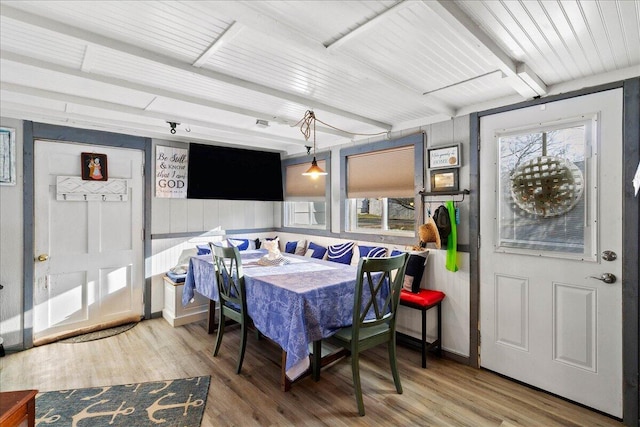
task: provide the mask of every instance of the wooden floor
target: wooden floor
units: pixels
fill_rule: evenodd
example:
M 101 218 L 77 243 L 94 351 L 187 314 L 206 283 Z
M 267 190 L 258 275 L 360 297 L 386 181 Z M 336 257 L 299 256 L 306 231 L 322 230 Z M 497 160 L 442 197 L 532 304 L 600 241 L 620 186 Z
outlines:
M 239 329 L 229 329 L 218 357 L 213 358 L 212 353 L 215 335 L 207 335 L 205 321 L 173 329 L 163 318 L 141 322 L 132 329 L 116 336 L 86 343 L 53 343 L 0 358 L 0 390 L 37 389 L 44 391 L 211 375 L 211 384 L 202 426 L 333 425 L 494 426 L 623 426 L 618 421 L 542 392 L 534 390 L 486 371 L 465 366 L 450 360 L 429 357 L 427 370 L 420 368 L 420 352 L 398 346 L 399 366 L 404 393 L 397 395 L 391 376 L 385 347 L 371 349 L 361 357 L 361 374 L 366 415 L 359 418 L 353 392 L 350 363 L 346 358 L 322 371 L 321 379 L 317 383 L 308 377 L 294 384 L 290 393 L 280 391 L 280 349 L 268 340 L 257 340 L 254 334 L 249 334 L 242 375 L 235 375 Z

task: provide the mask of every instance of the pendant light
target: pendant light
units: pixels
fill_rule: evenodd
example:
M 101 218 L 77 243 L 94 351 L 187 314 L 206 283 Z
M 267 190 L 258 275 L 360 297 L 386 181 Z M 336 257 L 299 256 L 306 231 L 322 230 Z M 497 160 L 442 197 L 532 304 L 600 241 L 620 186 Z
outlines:
M 306 131 L 302 131 L 305 136 L 305 139 L 308 140 L 311 127 L 313 128 L 313 159 L 310 168 L 305 172 L 301 175 L 309 176 L 313 179 L 316 179 L 320 176 L 325 176 L 329 174 L 318 166 L 316 158 L 316 128 L 315 130 L 316 120 L 315 115 L 313 111 L 308 110 L 305 114 L 304 123 L 302 127 L 306 127 Z

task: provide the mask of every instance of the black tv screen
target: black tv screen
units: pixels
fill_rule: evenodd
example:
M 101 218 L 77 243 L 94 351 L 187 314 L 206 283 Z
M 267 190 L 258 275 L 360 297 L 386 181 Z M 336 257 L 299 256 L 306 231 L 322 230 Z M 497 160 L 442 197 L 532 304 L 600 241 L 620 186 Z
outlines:
M 260 201 L 283 201 L 283 184 L 280 154 L 277 153 L 190 143 L 189 148 L 187 197 L 195 199 L 255 200 Z

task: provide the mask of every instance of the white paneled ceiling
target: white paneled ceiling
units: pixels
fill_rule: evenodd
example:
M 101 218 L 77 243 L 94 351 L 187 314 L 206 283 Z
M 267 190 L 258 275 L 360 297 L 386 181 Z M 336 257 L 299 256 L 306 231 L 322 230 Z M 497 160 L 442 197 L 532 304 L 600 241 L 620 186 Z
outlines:
M 327 1 L 0 1 L 0 116 L 176 140 L 237 145 L 292 154 L 304 153 L 308 143 L 296 125 L 310 108 L 329 127 L 318 124 L 318 151 L 336 145 L 446 120 L 470 112 L 640 75 L 640 0 L 613 0 Z M 180 123 L 172 136 L 168 122 Z M 269 126 L 258 126 L 256 120 L 269 121 Z

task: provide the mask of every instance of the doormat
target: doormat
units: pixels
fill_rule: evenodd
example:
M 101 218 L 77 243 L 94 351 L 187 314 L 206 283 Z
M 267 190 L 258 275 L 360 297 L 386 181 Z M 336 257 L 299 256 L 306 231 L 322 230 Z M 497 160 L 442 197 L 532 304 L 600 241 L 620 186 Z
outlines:
M 110 386 L 75 389 L 39 393 L 36 397 L 36 414 L 35 425 L 87 427 L 112 427 L 116 426 L 129 427 L 145 427 L 149 426 L 170 427 L 184 426 L 197 427 L 201 425 L 210 382 L 210 375 L 192 378 Z
M 133 322 L 125 324 L 110 328 L 92 332 L 87 333 L 73 337 L 67 338 L 57 342 L 64 343 L 79 343 L 97 340 L 117 335 L 123 332 L 127 331 L 135 326 L 139 322 Z

